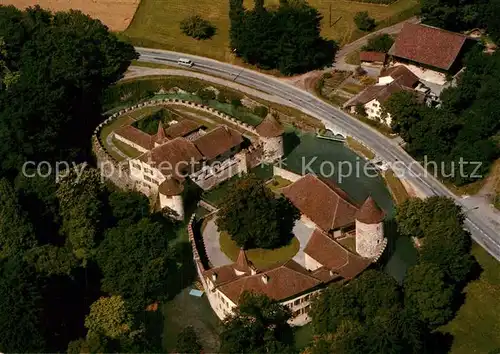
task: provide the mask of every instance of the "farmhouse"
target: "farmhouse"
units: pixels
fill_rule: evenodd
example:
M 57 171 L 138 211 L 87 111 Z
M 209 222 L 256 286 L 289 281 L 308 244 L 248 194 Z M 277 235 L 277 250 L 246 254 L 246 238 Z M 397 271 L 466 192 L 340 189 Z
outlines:
M 259 270 L 248 260 L 245 250 L 241 249 L 235 263 L 213 268 L 204 269 L 200 262 L 197 262 L 198 271 L 212 308 L 220 319 L 224 319 L 237 306 L 241 294 L 246 291 L 264 294 L 290 308 L 294 317 L 289 321 L 293 325 L 302 325 L 310 321 L 308 314 L 311 298 L 332 282 L 344 282 L 356 277 L 380 257 L 387 244 L 383 229 L 384 213 L 370 196 L 361 206 L 350 200 L 349 196 L 335 184 L 312 175 L 305 175 L 281 190 L 302 213 L 302 221 L 312 226 L 314 230 L 303 248 L 299 252 L 301 256 L 276 265 L 269 269 Z M 347 238 L 355 239 L 355 250 L 350 250 L 340 244 Z
M 406 66 L 400 65 L 383 69 L 376 85 L 368 87 L 345 103 L 343 107 L 347 109 L 352 113 L 356 113 L 357 108 L 360 104 L 364 109 L 366 116 L 370 119 L 378 121 L 390 126 L 392 120 L 390 114 L 383 111 L 383 104 L 390 98 L 392 94 L 403 91 L 412 92 L 423 102 L 430 104 L 438 103 L 439 98 L 411 71 Z
M 447 31 L 442 29 L 421 24 L 405 23 L 399 35 L 388 53 L 391 61 L 391 66 L 404 65 L 418 77 L 419 79 L 441 85 L 446 84 L 446 75 L 454 75 L 462 68 L 461 59 L 467 39 L 467 37 L 461 34 Z
M 365 51 L 361 51 L 359 55 L 360 61 L 362 64 L 377 65 L 384 65 L 385 63 L 386 58 L 386 54 L 381 52 Z
M 282 126 L 269 114 L 255 130 L 259 137 L 250 141 L 235 129 L 223 124 L 219 125 L 212 129 L 207 129 L 199 123 L 186 119 L 179 122 L 175 121 L 165 129 L 160 121 L 156 135 L 150 135 L 131 125 L 122 126 L 114 132 L 114 138 L 134 148 L 143 153 L 136 158 L 129 159 L 130 178 L 134 181 L 136 189 L 158 201 L 160 208 L 167 208 L 174 212 L 177 219 L 184 219 L 184 185 L 188 179 L 203 189 L 207 190 L 237 174 L 247 172 L 248 168 L 252 168 L 264 161 L 271 162 L 283 155 Z

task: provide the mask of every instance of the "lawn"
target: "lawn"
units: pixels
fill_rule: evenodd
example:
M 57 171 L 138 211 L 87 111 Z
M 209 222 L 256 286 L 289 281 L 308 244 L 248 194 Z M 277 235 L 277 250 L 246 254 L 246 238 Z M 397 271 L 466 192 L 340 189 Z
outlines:
M 274 176 L 273 179 L 266 184 L 268 188 L 275 192 L 279 193 L 279 190 L 291 184 L 292 182 L 279 176 Z
M 246 251 L 247 257 L 254 265 L 256 267 L 261 270 L 266 269 L 278 263 L 284 262 L 292 258 L 299 251 L 300 245 L 299 241 L 294 237 L 288 245 L 273 250 L 265 249 L 250 249 Z M 219 240 L 221 249 L 232 261 L 236 261 L 240 250 L 240 248 L 231 238 L 227 232 L 221 232 Z
M 472 252 L 483 269 L 483 271 L 478 279 L 469 283 L 465 289 L 465 302 L 459 310 L 456 317 L 446 325 L 440 328 L 441 332 L 452 334 L 454 337 L 450 353 L 455 354 L 484 353 L 489 353 L 496 349 L 500 349 L 500 304 L 498 300 L 500 299 L 500 263 L 493 258 L 482 248 L 478 245 L 474 243 Z
M 355 152 L 361 156 L 371 160 L 371 159 L 375 158 L 375 154 L 369 149 L 351 137 L 347 137 L 346 142 L 348 147 Z
M 134 45 L 150 47 L 155 47 L 201 55 L 228 62 L 239 63 L 230 52 L 228 30 L 229 26 L 228 9 L 228 0 L 208 0 L 186 1 L 162 0 L 142 0 L 129 27 L 123 34 L 131 40 Z M 383 25 L 388 25 L 413 15 L 418 5 L 418 0 L 400 0 L 391 5 L 387 6 L 342 0 L 335 1 L 317 0 L 308 0 L 310 4 L 319 10 L 323 16 L 322 25 L 322 35 L 327 38 L 336 40 L 343 45 L 365 34 L 356 29 L 353 18 L 358 11 L 367 11 L 374 18 Z M 196 40 L 183 34 L 180 29 L 179 24 L 184 18 L 198 13 L 205 19 L 210 21 L 217 29 L 215 34 L 210 40 Z M 270 7 L 279 5 L 279 0 L 268 0 L 265 5 Z M 252 0 L 244 0 L 244 4 L 248 8 L 252 7 Z M 329 9 L 331 5 L 331 25 L 329 21 Z

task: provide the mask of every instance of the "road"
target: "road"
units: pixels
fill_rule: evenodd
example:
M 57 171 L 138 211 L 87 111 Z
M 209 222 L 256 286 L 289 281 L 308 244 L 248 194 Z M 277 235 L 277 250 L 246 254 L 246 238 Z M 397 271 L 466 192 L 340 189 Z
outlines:
M 355 119 L 338 108 L 326 103 L 312 94 L 291 85 L 283 80 L 248 69 L 206 58 L 187 54 L 161 50 L 135 47 L 140 56 L 139 61 L 175 65 L 179 57 L 191 59 L 195 64 L 191 69 L 206 74 L 215 76 L 256 89 L 269 95 L 274 95 L 286 101 L 289 105 L 323 121 L 326 126 L 334 126 L 347 133 L 355 139 L 362 142 L 373 150 L 382 159 L 397 166 L 405 175 L 407 179 L 427 196 L 438 195 L 447 196 L 454 199 L 456 203 L 464 207 L 466 218 L 465 222 L 474 240 L 500 261 L 500 226 L 496 221 L 496 214 L 492 214 L 491 210 L 485 210 L 490 207 L 482 203 L 471 205 L 471 201 L 456 196 L 452 193 L 438 180 L 431 175 L 409 155 L 394 142 L 367 125 Z M 189 71 L 185 71 L 184 75 L 189 75 Z

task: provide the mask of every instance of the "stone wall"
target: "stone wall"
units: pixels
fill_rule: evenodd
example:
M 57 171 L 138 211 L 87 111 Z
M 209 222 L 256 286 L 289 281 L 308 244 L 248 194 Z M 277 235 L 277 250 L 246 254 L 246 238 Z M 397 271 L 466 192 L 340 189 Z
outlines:
M 106 151 L 95 134 L 92 139 L 93 152 L 96 158 L 97 167 L 100 171 L 102 179 L 108 179 L 120 188 L 123 189 L 130 189 L 134 188 L 134 182 L 129 175 L 129 166 L 128 161 L 118 162 L 110 155 Z
M 297 174 L 285 169 L 281 168 L 277 166 L 273 166 L 273 175 L 282 177 L 283 178 L 292 182 L 294 182 L 298 180 L 303 177 L 301 175 Z

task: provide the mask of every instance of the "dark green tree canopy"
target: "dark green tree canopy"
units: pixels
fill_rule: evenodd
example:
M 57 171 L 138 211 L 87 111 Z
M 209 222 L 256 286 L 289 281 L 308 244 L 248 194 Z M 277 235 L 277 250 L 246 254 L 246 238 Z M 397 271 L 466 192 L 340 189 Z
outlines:
M 366 11 L 361 11 L 363 12 L 358 12 L 354 17 L 354 21 L 358 29 L 362 30 L 363 31 L 368 31 L 372 30 L 375 26 L 375 19 L 369 16 L 368 12 Z
M 420 263 L 409 269 L 404 281 L 405 306 L 410 309 L 414 310 L 420 318 L 422 322 L 427 324 L 432 330 L 448 322 L 453 317 L 453 288 L 446 283 L 445 274 L 441 271 L 437 265 L 430 263 Z
M 227 231 L 239 246 L 245 248 L 274 248 L 282 246 L 288 243 L 292 236 L 291 232 L 295 222 L 300 216 L 299 212 L 290 201 L 282 196 L 276 197 L 272 191 L 265 186 L 263 181 L 254 176 L 250 175 L 239 180 L 234 184 L 221 204 L 216 222 L 220 230 Z
M 215 33 L 216 28 L 208 21 L 204 19 L 199 15 L 193 15 L 181 21 L 180 26 L 183 33 L 198 40 L 203 39 L 208 39 L 212 37 Z
M 104 89 L 121 78 L 132 59 L 137 57 L 133 47 L 120 41 L 98 20 L 94 20 L 78 11 L 62 12 L 54 14 L 36 7 L 30 8 L 23 12 L 12 8 L 0 6 L 0 36 L 5 44 L 5 49 L 8 54 L 7 63 L 8 68 L 19 72 L 19 78 L 6 89 L 0 91 L 0 137 L 3 143 L 0 147 L 3 169 L 20 169 L 25 161 L 80 161 L 88 155 L 91 133 L 100 120 L 101 106 L 100 97 Z
M 394 42 L 394 39 L 388 34 L 379 34 L 381 35 L 376 35 L 369 38 L 367 44 L 361 48 L 364 50 L 367 51 L 374 51 L 387 53 L 392 46 Z
M 288 353 L 292 350 L 293 340 L 293 332 L 287 321 L 292 317 L 290 311 L 287 307 L 275 302 L 266 296 L 252 293 L 244 292 L 240 298 L 239 305 L 234 312 L 224 320 L 220 337 L 221 343 L 220 352 L 227 353 Z
M 196 332 L 192 326 L 187 326 L 178 334 L 177 339 L 176 351 L 179 353 L 200 353 L 203 348 L 202 347 L 199 341 L 198 336 Z
M 254 9 L 250 10 L 244 9 L 242 0 L 231 0 L 229 14 L 231 22 L 230 35 L 231 46 L 237 55 L 241 57 L 247 62 L 265 69 L 276 69 L 287 75 L 305 72 L 314 69 L 330 64 L 334 58 L 337 47 L 336 42 L 324 40 L 320 34 L 322 17 L 318 11 L 310 6 L 305 2 L 298 2 L 293 7 L 282 3 L 276 10 L 266 9 L 263 1 L 256 0 Z

